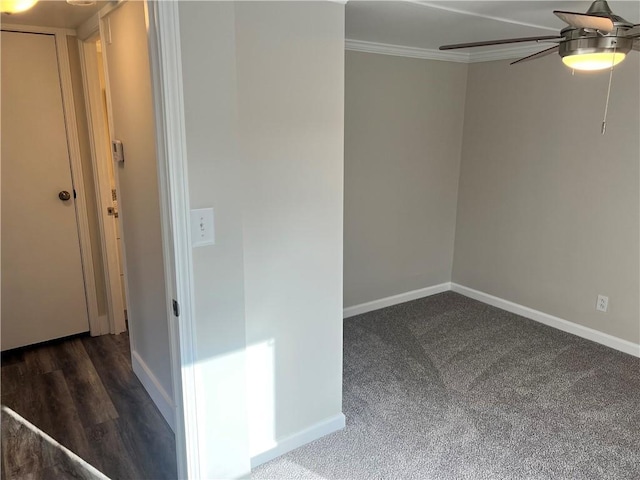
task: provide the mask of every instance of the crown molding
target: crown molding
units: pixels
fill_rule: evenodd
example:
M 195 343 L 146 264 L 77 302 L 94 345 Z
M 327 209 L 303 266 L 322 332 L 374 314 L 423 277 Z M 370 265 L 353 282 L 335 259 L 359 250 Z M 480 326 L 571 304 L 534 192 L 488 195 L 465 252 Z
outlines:
M 345 39 L 345 49 L 352 51 L 424 59 L 446 61 L 460 63 L 475 63 L 499 60 L 516 59 L 536 53 L 544 49 L 539 43 L 526 46 L 519 46 L 486 51 L 478 51 L 470 53 L 462 52 L 443 51 L 432 49 L 428 49 L 357 40 Z
M 353 51 L 414 58 L 445 61 L 463 63 L 469 63 L 470 54 L 461 52 L 445 52 L 437 50 L 388 44 L 357 40 L 345 39 L 345 49 Z

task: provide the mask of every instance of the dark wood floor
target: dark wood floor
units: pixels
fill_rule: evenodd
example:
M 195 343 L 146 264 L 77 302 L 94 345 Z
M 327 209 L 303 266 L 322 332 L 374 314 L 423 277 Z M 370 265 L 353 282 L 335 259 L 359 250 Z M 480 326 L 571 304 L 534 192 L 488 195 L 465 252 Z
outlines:
M 1 382 L 1 402 L 112 479 L 173 479 L 177 477 L 174 435 L 131 370 L 128 335 L 123 334 L 95 337 L 79 337 L 28 349 L 2 353 Z M 3 427 L 2 477 L 7 479 L 28 478 L 41 478 L 43 474 L 31 470 L 38 469 L 39 461 L 8 451 L 5 440 L 7 433 Z

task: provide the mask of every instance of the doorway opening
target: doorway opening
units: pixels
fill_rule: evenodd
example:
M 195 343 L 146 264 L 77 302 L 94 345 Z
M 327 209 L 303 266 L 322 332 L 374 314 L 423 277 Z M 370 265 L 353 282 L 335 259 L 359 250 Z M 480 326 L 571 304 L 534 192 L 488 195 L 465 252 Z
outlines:
M 166 274 L 164 235 L 156 171 L 155 130 L 149 66 L 139 69 L 139 79 L 146 75 L 147 81 L 135 84 L 142 89 L 132 97 L 146 100 L 145 109 L 129 101 L 132 67 L 123 75 L 122 40 L 132 25 L 145 40 L 142 50 L 148 58 L 143 2 L 99 2 L 101 8 L 94 26 L 90 19 L 80 25 L 61 27 L 41 25 L 8 27 L 17 30 L 34 30 L 33 34 L 55 36 L 59 51 L 63 43 L 76 69 L 60 64 L 59 76 L 70 75 L 74 80 L 70 95 L 72 108 L 64 108 L 65 117 L 73 112 L 88 131 L 85 148 L 79 156 L 91 166 L 85 170 L 85 181 L 92 183 L 95 193 L 74 178 L 68 198 L 93 204 L 95 225 L 90 235 L 99 242 L 94 257 L 80 264 L 86 281 L 90 267 L 99 264 L 104 268 L 103 286 L 87 286 L 81 296 L 88 298 L 102 288 L 104 295 L 101 313 L 96 319 L 72 334 L 90 331 L 93 336 L 74 337 L 59 341 L 53 339 L 66 336 L 68 332 L 54 333 L 42 339 L 50 343 L 3 352 L 3 403 L 29 420 L 29 415 L 38 420 L 35 427 L 55 430 L 54 422 L 63 422 L 72 434 L 97 441 L 118 439 L 118 427 L 128 425 L 137 431 L 146 448 L 154 448 L 167 435 L 145 432 L 145 425 L 136 425 L 135 419 L 142 421 L 149 410 L 164 423 L 170 434 L 176 423 L 174 356 L 169 330 L 171 274 Z M 110 142 L 116 137 L 124 141 L 126 165 L 114 163 L 111 156 Z M 133 396 L 132 390 L 142 394 L 144 412 L 127 409 L 117 398 Z M 154 456 L 173 459 L 173 467 L 166 472 L 175 472 L 175 446 L 174 442 L 171 452 L 156 449 Z M 68 413 L 55 419 L 50 407 L 64 400 Z M 106 392 L 106 396 L 87 395 L 69 396 L 64 393 L 82 392 L 91 387 Z M 135 450 L 128 442 L 138 435 L 130 432 L 119 436 L 125 450 Z M 37 8 L 73 8 L 64 2 L 42 2 Z M 76 430 L 71 426 L 76 419 L 92 431 Z M 47 176 L 45 164 L 33 170 Z M 29 399 L 29 407 L 20 406 L 19 398 Z M 80 254 L 87 255 L 89 251 L 76 242 Z M 80 124 L 77 131 L 67 128 L 68 137 L 79 134 Z M 112 63 L 111 77 L 107 73 L 107 57 Z M 118 209 L 123 205 L 128 224 L 124 225 L 122 212 Z M 41 137 L 33 134 L 30 143 L 37 144 Z M 55 401 L 48 400 L 43 391 L 55 395 Z M 99 362 L 114 360 L 107 369 Z M 8 317 L 3 315 L 3 339 Z M 32 389 L 27 392 L 16 388 L 25 385 Z M 48 254 L 56 258 L 56 251 L 49 248 Z M 128 477 L 161 477 L 135 474 Z M 21 380 L 10 386 L 11 378 Z M 29 299 L 23 299 L 22 304 L 29 305 Z M 44 15 L 47 20 L 59 17 Z M 55 283 L 49 280 L 46 290 Z M 66 430 L 61 429 L 57 432 L 63 436 Z M 73 143 L 67 137 L 62 143 Z M 35 343 L 27 340 L 21 346 Z M 3 257 L 3 278 L 6 264 Z

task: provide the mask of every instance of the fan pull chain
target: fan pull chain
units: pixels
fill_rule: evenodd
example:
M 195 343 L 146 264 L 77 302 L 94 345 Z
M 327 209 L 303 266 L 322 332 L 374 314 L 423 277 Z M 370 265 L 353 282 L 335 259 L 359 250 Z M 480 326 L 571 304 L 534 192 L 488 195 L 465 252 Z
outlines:
M 601 134 L 604 135 L 606 131 L 606 122 L 607 118 L 608 110 L 610 95 L 614 65 L 615 59 L 616 47 L 614 46 L 613 54 L 612 59 L 612 65 L 610 71 L 608 86 L 606 101 L 604 114 L 601 131 Z

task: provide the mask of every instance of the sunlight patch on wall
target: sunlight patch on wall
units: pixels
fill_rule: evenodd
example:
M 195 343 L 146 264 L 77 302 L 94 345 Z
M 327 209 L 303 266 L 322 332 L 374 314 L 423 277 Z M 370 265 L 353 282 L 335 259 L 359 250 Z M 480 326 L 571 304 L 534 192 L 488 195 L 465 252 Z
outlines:
M 269 450 L 277 446 L 275 426 L 275 340 L 268 340 L 247 347 L 247 394 L 249 430 L 249 450 L 252 457 Z

